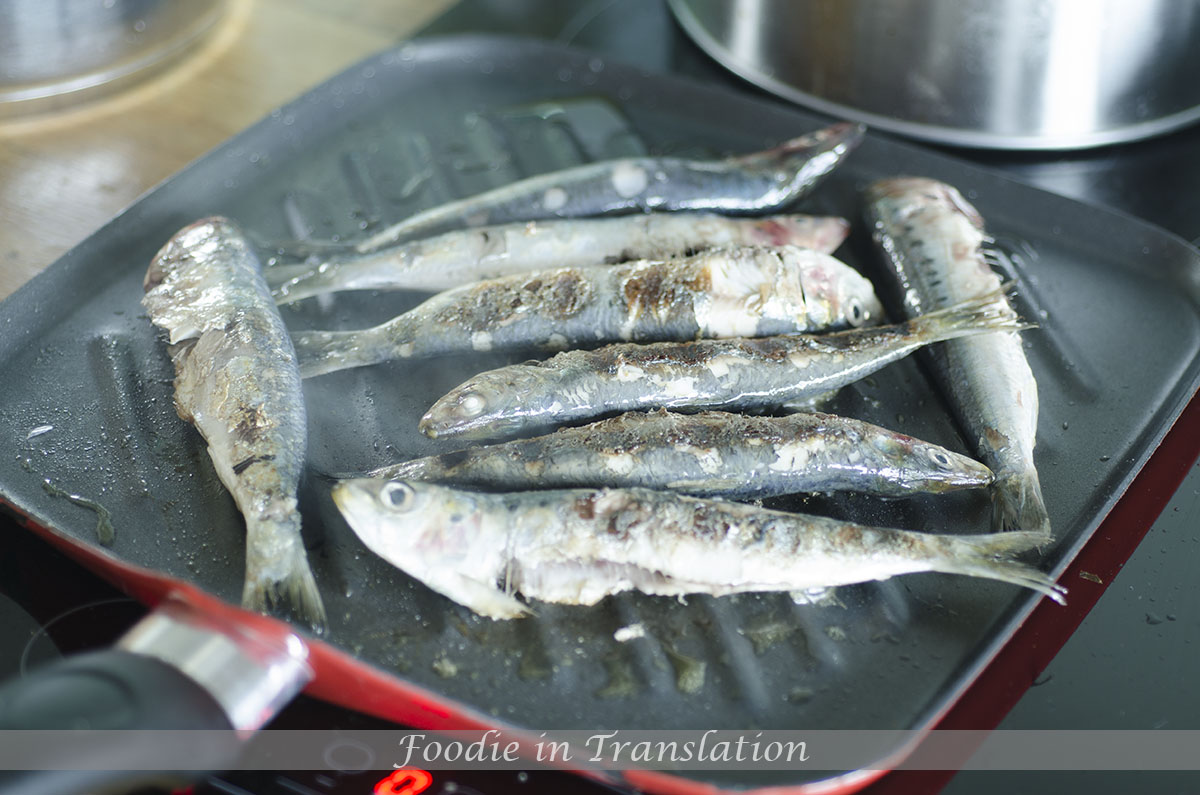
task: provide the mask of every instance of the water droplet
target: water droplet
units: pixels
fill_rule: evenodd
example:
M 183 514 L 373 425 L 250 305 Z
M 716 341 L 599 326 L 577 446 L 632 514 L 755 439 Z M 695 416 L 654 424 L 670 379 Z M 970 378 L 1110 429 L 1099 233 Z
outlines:
M 134 22 L 133 26 L 133 30 L 138 33 L 144 32 L 146 28 L 146 24 L 145 20 L 139 19 Z
M 53 430 L 54 425 L 41 425 L 34 428 L 26 435 L 26 441 L 47 433 Z
M 573 71 L 567 68 L 563 68 L 558 71 L 557 76 L 558 80 L 562 82 L 569 82 L 573 77 Z

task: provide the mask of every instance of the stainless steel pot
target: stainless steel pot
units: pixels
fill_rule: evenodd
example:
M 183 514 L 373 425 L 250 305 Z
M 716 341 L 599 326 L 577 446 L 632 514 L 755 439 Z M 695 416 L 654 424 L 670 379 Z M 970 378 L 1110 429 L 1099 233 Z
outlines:
M 1081 148 L 1137 139 L 1169 131 L 1200 119 L 1200 0 L 668 0 L 679 22 L 698 44 L 726 67 L 767 90 L 815 109 L 915 137 L 956 145 L 1009 149 Z

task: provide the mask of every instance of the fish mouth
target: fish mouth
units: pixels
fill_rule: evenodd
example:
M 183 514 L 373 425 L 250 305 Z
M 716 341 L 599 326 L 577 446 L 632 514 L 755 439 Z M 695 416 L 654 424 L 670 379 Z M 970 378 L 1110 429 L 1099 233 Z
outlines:
M 773 163 L 798 155 L 804 157 L 812 157 L 831 151 L 844 152 L 855 147 L 865 135 L 867 128 L 863 124 L 851 122 L 839 122 L 828 127 L 786 141 L 766 150 L 730 158 L 729 161 L 746 165 Z
M 866 133 L 867 127 L 861 123 L 841 122 L 810 134 L 786 141 L 769 152 L 778 156 L 786 156 L 798 153 L 810 153 L 829 150 L 856 145 Z
M 352 490 L 351 481 L 340 481 L 333 486 L 331 490 L 331 496 L 339 511 L 346 513 L 352 501 Z
M 418 423 L 418 430 L 424 435 L 430 438 L 439 438 L 445 435 L 445 431 L 449 428 L 447 421 L 439 418 L 432 412 L 428 412 L 421 417 Z

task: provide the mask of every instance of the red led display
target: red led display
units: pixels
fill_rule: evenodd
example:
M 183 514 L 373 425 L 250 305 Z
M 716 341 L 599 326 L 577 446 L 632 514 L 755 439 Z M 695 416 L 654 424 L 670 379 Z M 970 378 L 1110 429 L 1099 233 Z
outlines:
M 373 791 L 373 795 L 417 795 L 427 789 L 432 782 L 432 775 L 427 771 L 415 768 L 401 768 L 396 770 L 376 784 Z

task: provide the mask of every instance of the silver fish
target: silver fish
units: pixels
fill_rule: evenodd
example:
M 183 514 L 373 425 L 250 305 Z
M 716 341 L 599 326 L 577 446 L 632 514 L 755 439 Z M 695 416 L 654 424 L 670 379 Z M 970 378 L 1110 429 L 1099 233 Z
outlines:
M 530 271 L 644 259 L 672 259 L 710 248 L 746 245 L 757 246 L 792 245 L 832 253 L 848 235 L 849 224 L 842 218 L 799 215 L 786 215 L 747 219 L 730 218 L 709 213 L 655 213 L 606 218 L 533 221 L 456 231 L 363 254 L 335 255 L 302 265 L 278 265 L 267 270 L 266 277 L 280 305 L 328 292 L 365 289 L 441 291 L 474 281 Z
M 993 487 L 993 530 L 1030 530 L 1050 538 L 1051 528 L 1034 462 L 1039 392 L 1017 333 L 1008 333 L 955 341 L 928 351 L 939 383 L 977 454 L 997 475 Z M 983 257 L 984 223 L 979 214 L 954 187 L 926 178 L 895 178 L 874 183 L 866 192 L 868 220 L 888 266 L 903 293 L 904 310 L 911 316 L 995 290 L 1001 282 Z
M 568 351 L 544 361 L 512 365 L 481 373 L 441 397 L 420 420 L 420 430 L 431 437 L 489 438 L 546 431 L 556 426 L 612 413 L 659 407 L 690 410 L 774 408 L 827 395 L 932 342 L 991 331 L 1024 328 L 1024 324 L 1011 315 L 1000 292 L 896 325 L 813 336 L 789 335 L 751 339 L 741 338 L 644 345 L 616 344 L 589 351 Z
M 353 331 L 311 331 L 292 334 L 304 377 L 400 358 L 423 357 L 475 351 L 561 350 L 572 346 L 626 340 L 693 339 L 697 337 L 752 336 L 863 325 L 880 316 L 882 309 L 869 282 L 856 271 L 827 254 L 788 246 L 776 248 L 713 249 L 684 259 L 553 269 L 474 283 L 436 295 L 410 311 L 376 327 Z
M 1033 532 L 964 536 L 936 535 L 861 525 L 823 517 L 779 512 L 744 504 L 643 489 L 584 489 L 482 494 L 422 482 L 373 479 L 339 481 L 332 496 L 349 525 L 370 550 L 438 592 L 484 616 L 499 619 L 517 618 L 532 611 L 513 595 L 559 604 L 590 605 L 609 595 L 631 590 L 672 597 L 700 593 L 718 596 L 744 592 L 797 591 L 884 579 L 907 573 L 932 571 L 995 579 L 1032 588 L 1062 603 L 1061 589 L 1042 572 L 1011 560 L 1010 555 L 1032 548 L 1042 538 Z
M 637 157 L 602 161 L 537 175 L 461 200 L 451 202 L 417 213 L 357 244 L 358 251 L 372 251 L 403 239 L 424 236 L 450 228 L 559 217 L 575 217 L 643 211 L 710 210 L 727 214 L 775 212 L 801 197 L 837 166 L 861 141 L 866 128 L 860 124 L 840 123 L 764 151 L 713 160 L 692 160 L 674 157 Z
M 180 230 L 155 256 L 145 278 L 143 303 L 153 323 L 167 331 L 175 370 L 175 401 L 179 417 L 194 424 L 206 441 L 213 467 L 245 518 L 247 537 L 243 606 L 262 612 L 286 602 L 316 629 L 325 625 L 325 611 L 304 550 L 296 494 L 305 459 L 307 430 L 300 376 L 291 342 L 262 276 L 258 261 L 240 230 L 224 218 L 206 218 Z
M 551 435 L 462 450 L 403 462 L 369 473 L 374 477 L 421 480 L 499 490 L 591 486 L 669 488 L 696 495 L 751 499 L 803 492 L 853 491 L 893 497 L 985 486 L 991 482 L 991 472 L 980 463 L 941 447 L 855 419 L 821 413 L 804 413 L 783 417 L 749 416 L 718 411 L 686 415 L 660 410 L 648 413 L 633 412 L 580 427 L 561 429 Z

